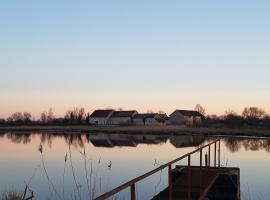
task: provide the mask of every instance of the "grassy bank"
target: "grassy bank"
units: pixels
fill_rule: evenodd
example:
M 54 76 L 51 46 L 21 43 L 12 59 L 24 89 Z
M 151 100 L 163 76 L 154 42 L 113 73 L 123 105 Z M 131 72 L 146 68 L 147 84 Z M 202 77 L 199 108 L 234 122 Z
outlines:
M 141 134 L 163 134 L 180 135 L 185 134 L 185 135 L 189 134 L 194 135 L 230 135 L 243 136 L 241 135 L 248 136 L 260 136 L 264 137 L 266 136 L 270 136 L 270 130 L 262 129 L 241 129 L 219 128 L 207 128 L 203 127 L 195 128 L 191 128 L 183 126 L 136 126 L 114 127 L 96 127 L 83 125 L 81 126 L 24 126 L 4 127 L 0 127 L 0 133 L 11 132 L 35 132 L 58 133 L 67 133 L 71 134 L 90 133 L 94 132 L 96 133 L 100 132 L 105 133 L 118 133 Z

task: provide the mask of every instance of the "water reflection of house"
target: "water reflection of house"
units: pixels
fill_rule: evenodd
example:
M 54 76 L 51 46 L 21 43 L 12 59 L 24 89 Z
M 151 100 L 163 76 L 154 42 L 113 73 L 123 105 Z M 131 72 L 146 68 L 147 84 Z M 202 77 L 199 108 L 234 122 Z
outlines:
M 167 141 L 168 137 L 157 136 L 151 135 L 136 135 L 118 134 L 89 134 L 89 139 L 94 146 L 99 147 L 112 147 L 116 146 L 125 147 L 135 147 L 139 144 L 157 144 L 164 143 Z
M 139 144 L 157 144 L 166 143 L 167 139 L 168 141 L 168 136 L 164 136 L 148 135 L 137 135 L 139 136 L 134 136 L 134 140 Z
M 170 143 L 177 148 L 192 147 L 196 147 L 202 144 L 204 140 L 204 138 L 199 136 L 174 136 L 170 137 Z
M 97 135 L 91 134 L 89 135 L 89 139 L 94 146 L 97 147 L 114 147 L 114 145 L 106 135 L 102 134 Z
M 124 137 L 120 136 L 122 135 L 113 135 L 109 136 L 109 137 L 111 141 L 114 145 L 114 146 L 129 147 L 136 147 L 137 145 L 136 140 L 135 142 L 132 138 Z
M 201 125 L 205 117 L 200 113 L 196 111 L 184 110 L 175 110 L 170 116 L 170 122 L 171 124 L 180 125 Z
M 118 134 L 113 134 L 109 135 L 107 134 L 90 134 L 89 137 L 89 139 L 94 146 L 97 147 L 113 147 L 117 146 L 126 147 L 136 147 L 137 145 L 137 143 L 133 140 L 127 137 L 123 137 Z

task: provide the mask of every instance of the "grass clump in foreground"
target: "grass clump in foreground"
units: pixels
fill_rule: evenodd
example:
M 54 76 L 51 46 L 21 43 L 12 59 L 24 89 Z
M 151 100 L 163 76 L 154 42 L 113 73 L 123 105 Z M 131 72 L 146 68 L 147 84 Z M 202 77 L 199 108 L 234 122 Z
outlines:
M 22 196 L 16 192 L 14 191 L 9 191 L 11 192 L 6 192 L 1 195 L 0 200 L 22 200 Z
M 0 200 L 32 200 L 34 198 L 33 191 L 30 190 L 26 184 L 26 186 L 24 190 L 23 194 L 21 194 L 16 191 L 10 191 L 2 193 L 0 197 Z M 30 193 L 32 195 L 26 195 Z

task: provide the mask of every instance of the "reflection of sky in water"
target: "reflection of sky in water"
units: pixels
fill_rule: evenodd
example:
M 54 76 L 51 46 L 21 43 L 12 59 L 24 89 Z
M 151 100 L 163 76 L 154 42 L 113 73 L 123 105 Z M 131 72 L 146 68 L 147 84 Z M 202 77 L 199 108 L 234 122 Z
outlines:
M 63 174 L 65 166 L 64 157 L 69 150 L 67 142 L 72 141 L 71 150 L 73 166 L 76 180 L 79 185 L 83 200 L 88 196 L 85 174 L 84 161 L 82 153 L 84 145 L 87 157 L 87 169 L 89 174 L 91 160 L 93 171 L 91 187 L 95 187 L 96 195 L 100 194 L 152 169 L 158 166 L 154 166 L 155 160 L 161 164 L 176 158 L 196 148 L 203 143 L 211 141 L 200 137 L 180 136 L 174 136 L 170 138 L 166 135 L 162 136 L 158 136 L 148 135 L 144 136 L 120 135 L 97 135 L 93 134 L 89 136 L 84 135 L 80 136 L 51 136 L 43 134 L 23 135 L 19 136 L 10 134 L 1 135 L 0 142 L 0 192 L 12 189 L 20 189 L 24 188 L 24 181 L 28 182 L 31 178 L 30 186 L 38 199 L 57 199 L 57 196 L 50 194 L 54 192 L 49 188 L 47 178 L 42 167 L 41 156 L 38 150 L 39 145 L 43 144 L 43 153 L 46 170 L 55 187 L 60 195 L 64 193 L 66 199 L 75 199 L 72 197 L 77 191 L 74 185 L 74 179 L 69 160 L 67 160 L 63 186 Z M 270 164 L 269 156 L 270 142 L 266 140 L 228 139 L 222 141 L 221 160 L 223 165 L 241 168 L 241 183 L 242 199 L 266 198 L 270 196 L 268 182 L 269 178 L 268 171 Z M 136 186 L 138 199 L 148 199 L 165 187 L 167 183 L 167 169 L 137 184 Z M 197 154 L 192 157 L 192 164 L 198 164 L 199 155 Z M 119 196 L 124 198 L 130 191 L 126 190 Z M 112 164 L 111 170 L 108 166 L 111 160 Z M 185 164 L 187 161 L 183 161 L 178 164 Z

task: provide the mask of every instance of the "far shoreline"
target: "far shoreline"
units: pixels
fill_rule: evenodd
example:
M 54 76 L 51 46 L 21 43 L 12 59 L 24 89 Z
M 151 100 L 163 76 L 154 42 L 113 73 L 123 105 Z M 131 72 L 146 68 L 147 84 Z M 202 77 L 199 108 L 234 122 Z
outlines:
M 137 135 L 142 134 L 149 134 L 162 135 L 166 134 L 171 135 L 191 135 L 214 136 L 243 136 L 266 137 L 270 137 L 270 129 L 250 128 L 220 128 L 198 127 L 172 126 L 173 125 L 161 126 L 100 126 L 78 125 L 61 126 L 49 125 L 27 125 L 22 126 L 16 126 L 0 127 L 0 135 L 9 132 L 21 134 L 27 132 L 42 132 L 54 134 L 62 133 L 71 134 L 89 134 L 93 133 L 122 134 L 133 134 Z

